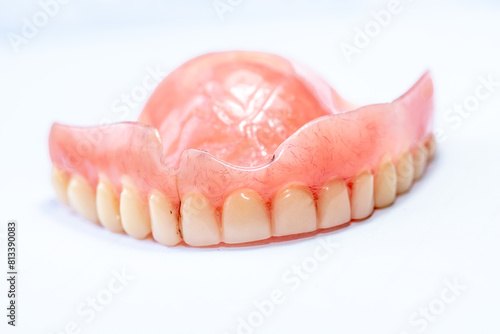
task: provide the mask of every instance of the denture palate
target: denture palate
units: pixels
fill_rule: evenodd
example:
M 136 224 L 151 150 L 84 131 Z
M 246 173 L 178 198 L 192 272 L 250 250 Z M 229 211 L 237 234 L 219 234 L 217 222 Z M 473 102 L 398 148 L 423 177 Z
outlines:
M 407 192 L 415 181 L 421 178 L 435 153 L 435 141 L 431 131 L 433 108 L 433 87 L 429 72 L 425 73 L 409 91 L 391 103 L 357 106 L 346 101 L 322 79 L 302 66 L 275 55 L 257 52 L 233 51 L 203 55 L 187 62 L 172 72 L 156 89 L 136 122 L 126 122 L 94 127 L 76 127 L 54 123 L 49 138 L 50 153 L 53 165 L 52 180 L 58 198 L 88 220 L 99 223 L 109 230 L 141 239 L 150 237 L 162 244 L 171 246 L 183 243 L 193 246 L 246 243 L 309 233 L 321 229 L 330 229 L 369 217 L 375 209 L 391 205 L 399 194 Z

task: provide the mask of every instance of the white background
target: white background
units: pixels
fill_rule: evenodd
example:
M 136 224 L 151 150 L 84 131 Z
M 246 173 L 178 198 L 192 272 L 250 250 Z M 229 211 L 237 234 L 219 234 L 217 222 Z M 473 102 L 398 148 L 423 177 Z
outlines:
M 41 9 L 37 1 L 0 3 L 0 173 L 1 269 L 6 272 L 5 226 L 9 218 L 18 220 L 18 328 L 6 326 L 7 284 L 0 273 L 1 333 L 65 333 L 65 327 L 78 326 L 79 333 L 238 333 L 238 326 L 250 317 L 259 320 L 255 303 L 269 298 L 273 290 L 280 290 L 285 297 L 259 325 L 239 332 L 246 333 L 499 333 L 500 300 L 500 130 L 500 85 L 471 112 L 458 117 L 451 107 L 473 100 L 482 78 L 500 82 L 500 6 L 495 1 L 401 1 L 401 11 L 348 62 L 339 45 L 353 42 L 356 32 L 374 20 L 370 13 L 387 8 L 386 1 L 280 1 L 248 0 L 236 5 L 220 19 L 210 0 L 196 1 L 73 1 L 61 6 L 58 13 L 16 52 L 8 38 L 9 33 L 21 34 L 24 18 L 30 20 Z M 391 101 L 409 88 L 425 69 L 430 69 L 435 80 L 436 106 L 435 126 L 445 133 L 438 147 L 438 155 L 421 181 L 389 208 L 376 211 L 371 218 L 341 230 L 304 239 L 256 247 L 199 249 L 183 247 L 168 248 L 151 241 L 137 241 L 125 235 L 118 235 L 87 222 L 56 201 L 49 179 L 48 131 L 54 121 L 76 125 L 95 125 L 106 119 L 117 121 L 137 119 L 145 99 L 125 115 L 113 113 L 112 104 L 141 85 L 149 67 L 167 73 L 191 57 L 210 51 L 246 49 L 274 52 L 304 63 L 322 75 L 346 98 L 359 104 Z M 104 296 L 114 273 L 123 271 L 134 278 L 92 319 L 76 310 L 89 298 Z M 309 263 L 324 240 L 332 240 L 338 247 L 295 287 L 283 277 L 292 277 L 291 268 Z M 450 297 L 446 281 L 463 286 L 450 304 L 441 302 L 443 290 Z M 431 306 L 429 321 L 419 314 Z

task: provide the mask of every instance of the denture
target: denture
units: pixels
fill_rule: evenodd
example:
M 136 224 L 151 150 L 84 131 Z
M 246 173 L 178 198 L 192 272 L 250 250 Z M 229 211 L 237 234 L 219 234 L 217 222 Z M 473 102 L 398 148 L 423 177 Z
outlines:
M 183 243 L 193 246 L 248 243 L 291 236 L 299 237 L 321 229 L 333 229 L 370 216 L 374 209 L 391 205 L 398 194 L 405 193 L 423 174 L 435 151 L 435 141 L 431 131 L 433 108 L 433 84 L 429 73 L 425 73 L 409 91 L 391 103 L 356 106 L 346 101 L 322 79 L 303 67 L 273 54 L 235 51 L 203 55 L 180 66 L 161 82 L 148 101 L 137 122 L 125 122 L 93 127 L 76 127 L 54 123 L 49 140 L 50 154 L 53 165 L 52 179 L 58 198 L 84 217 L 114 232 L 124 232 L 140 240 L 149 236 L 162 244 L 171 246 Z

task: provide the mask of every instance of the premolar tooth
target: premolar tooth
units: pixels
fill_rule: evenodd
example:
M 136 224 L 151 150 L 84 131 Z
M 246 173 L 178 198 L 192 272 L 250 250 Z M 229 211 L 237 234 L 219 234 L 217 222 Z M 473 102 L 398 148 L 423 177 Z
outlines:
M 195 246 L 201 246 L 214 245 L 220 243 L 220 230 L 218 225 L 214 208 L 205 196 L 199 193 L 193 193 L 188 195 L 181 200 L 181 209 L 180 207 L 181 217 L 182 235 L 185 242 L 190 245 Z
M 380 208 L 390 205 L 394 202 L 396 196 L 397 184 L 396 170 L 393 164 L 389 160 L 388 162 L 382 163 L 375 175 L 374 180 L 374 201 L 375 207 Z
M 97 212 L 96 207 L 96 197 L 94 189 L 90 185 L 85 178 L 76 174 L 72 176 L 68 186 L 67 194 L 68 200 L 71 206 L 81 215 L 87 219 L 94 222 L 98 222 Z
M 309 232 L 316 230 L 316 210 L 313 196 L 309 188 L 301 185 L 291 185 L 277 192 L 274 198 L 272 206 L 273 236 L 281 236 Z
M 344 181 L 340 179 L 336 179 L 330 181 L 323 186 L 318 196 L 318 228 L 328 228 L 341 225 L 350 221 L 351 219 L 351 209 L 348 191 Z
M 228 196 L 224 202 L 222 216 L 222 222 L 223 240 L 227 243 L 240 243 L 266 239 L 271 237 L 271 224 L 267 206 L 258 193 L 250 189 L 243 189 L 235 191 Z
M 428 154 L 428 161 L 430 161 L 434 158 L 435 154 L 436 146 L 435 136 L 432 134 L 431 134 L 425 144 Z
M 426 164 L 427 166 L 428 155 L 426 147 L 423 145 L 418 145 L 415 149 L 413 153 L 414 171 L 414 180 L 417 180 L 421 178 L 425 170 Z
M 57 198 L 62 202 L 65 204 L 69 204 L 67 193 L 67 191 L 69 180 L 68 176 L 63 172 L 57 168 L 53 166 L 51 176 L 52 183 L 56 193 Z
M 414 175 L 414 171 L 413 160 L 412 155 L 406 150 L 400 157 L 396 165 L 397 181 L 397 194 L 403 193 L 409 190 L 413 182 Z
M 151 217 L 151 225 L 153 238 L 160 243 L 169 246 L 173 246 L 179 243 L 181 240 L 178 223 L 178 208 L 175 207 L 171 201 L 166 198 L 163 194 L 157 191 L 154 191 L 149 198 L 149 205 Z
M 120 212 L 123 228 L 126 233 L 138 239 L 142 239 L 148 236 L 151 232 L 151 227 L 150 220 L 145 203 L 142 202 L 137 191 L 131 182 L 127 181 L 123 183 L 123 187 L 120 198 Z
M 99 183 L 97 187 L 96 196 L 96 201 L 97 213 L 99 220 L 103 226 L 110 230 L 114 232 L 123 232 L 123 228 L 121 224 L 120 211 L 120 205 L 118 200 L 111 185 L 108 181 L 101 177 Z
M 351 200 L 352 210 L 351 215 L 353 219 L 362 219 L 367 217 L 373 212 L 374 206 L 373 176 L 370 172 L 362 172 L 354 181 L 352 187 L 352 193 Z

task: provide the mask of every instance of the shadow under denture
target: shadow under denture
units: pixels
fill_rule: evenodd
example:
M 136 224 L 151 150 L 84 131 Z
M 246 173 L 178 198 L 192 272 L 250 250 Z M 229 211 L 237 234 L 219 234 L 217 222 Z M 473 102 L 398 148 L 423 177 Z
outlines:
M 146 204 L 131 180 L 123 176 L 121 193 L 117 196 L 108 181 L 102 176 L 95 188 L 84 178 L 76 173 L 72 175 L 55 167 L 52 171 L 52 180 L 57 197 L 87 219 L 101 224 L 113 232 L 125 232 L 137 239 L 152 238 L 164 245 L 171 246 L 181 244 L 198 247 L 217 247 L 221 245 L 228 247 L 244 247 L 262 245 L 277 241 L 295 240 L 333 231 L 348 226 L 351 222 L 365 219 L 371 215 L 374 209 L 392 205 L 397 195 L 408 191 L 413 183 L 422 176 L 428 163 L 433 160 L 435 153 L 435 138 L 431 133 L 426 140 L 406 150 L 398 158 L 382 160 L 374 171 L 364 171 L 350 181 L 337 178 L 332 179 L 315 193 L 306 185 L 291 182 L 278 191 L 269 204 L 255 190 L 244 188 L 233 192 L 227 196 L 222 207 L 218 211 L 202 193 L 194 192 L 182 198 L 180 206 L 176 205 L 158 190 L 148 194 Z

